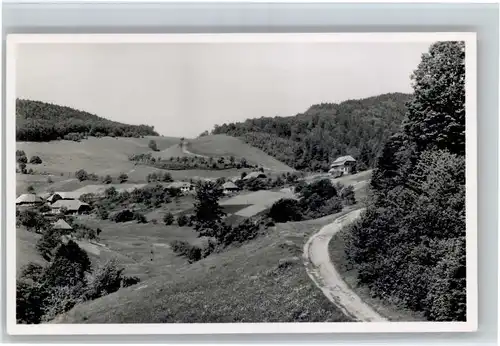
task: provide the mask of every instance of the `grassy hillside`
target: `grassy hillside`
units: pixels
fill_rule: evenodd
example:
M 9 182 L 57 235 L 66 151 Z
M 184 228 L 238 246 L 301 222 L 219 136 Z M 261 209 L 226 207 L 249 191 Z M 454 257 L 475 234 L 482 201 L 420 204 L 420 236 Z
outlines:
M 293 169 L 272 157 L 261 150 L 250 145 L 237 138 L 224 135 L 210 135 L 184 141 L 184 146 L 180 145 L 180 142 L 166 149 L 152 155 L 163 160 L 167 160 L 171 158 L 184 157 L 192 157 L 194 156 L 208 158 L 233 157 L 237 161 L 243 158 L 251 165 L 255 165 L 273 171 L 293 171 Z
M 343 213 L 321 219 L 307 222 L 279 224 L 269 230 L 268 234 L 243 245 L 218 254 L 213 254 L 202 260 L 191 265 L 171 266 L 165 265 L 161 275 L 88 303 L 77 306 L 66 314 L 57 318 L 53 323 L 126 323 L 213 322 L 282 322 L 303 321 L 307 322 L 348 321 L 346 317 L 330 302 L 308 277 L 301 259 L 302 248 L 309 235 L 319 230 L 322 226 L 349 211 L 348 207 Z
M 104 136 L 108 135 L 130 137 L 138 137 L 146 135 L 159 135 L 154 130 L 152 126 L 140 125 L 130 125 L 117 122 L 102 118 L 94 114 L 68 107 L 38 101 L 17 99 L 16 102 L 16 136 L 17 140 L 26 141 L 48 141 L 63 138 L 67 135 L 72 134 L 84 134 Z
M 46 262 L 41 256 L 36 249 L 36 244 L 41 235 L 26 230 L 22 228 L 16 228 L 16 268 L 18 276 L 19 272 L 22 267 L 30 263 L 34 263 L 45 266 Z
M 150 152 L 148 144 L 151 139 L 156 140 L 159 150 L 167 148 L 178 142 L 177 138 L 154 136 L 147 136 L 143 138 L 117 138 L 105 137 L 101 138 L 91 137 L 80 142 L 62 140 L 46 142 L 16 142 L 16 149 L 25 151 L 28 158 L 34 155 L 39 156 L 42 160 L 42 164 L 34 165 L 27 163 L 27 169 L 31 168 L 40 174 L 33 175 L 17 174 L 17 185 L 18 193 L 24 193 L 27 186 L 32 185 L 38 193 L 50 188 L 56 191 L 71 191 L 92 182 L 78 182 L 74 177 L 74 172 L 80 169 L 103 176 L 109 174 L 114 177 L 123 172 L 127 173 L 131 182 L 144 182 L 147 174 L 160 170 L 151 167 L 137 166 L 128 160 L 128 155 Z M 46 183 L 49 178 L 54 183 Z
M 246 158 L 250 164 L 257 165 L 269 170 L 278 171 L 294 171 L 291 167 L 281 162 L 275 158 L 267 154 L 263 151 L 246 143 L 240 139 L 225 135 L 213 135 L 209 136 L 205 136 L 189 141 L 188 150 L 195 154 L 207 156 L 233 156 L 238 159 L 241 158 Z
M 358 100 L 351 100 L 336 104 L 326 103 L 311 106 L 308 110 L 303 113 L 288 117 L 273 117 L 250 119 L 244 122 L 226 124 L 215 126 L 213 133 L 239 137 L 252 146 L 260 149 L 282 162 L 297 169 L 324 170 L 336 157 L 349 154 L 355 157 L 366 166 L 372 166 L 380 152 L 384 141 L 399 128 L 406 110 L 405 103 L 410 99 L 408 94 L 394 93 Z

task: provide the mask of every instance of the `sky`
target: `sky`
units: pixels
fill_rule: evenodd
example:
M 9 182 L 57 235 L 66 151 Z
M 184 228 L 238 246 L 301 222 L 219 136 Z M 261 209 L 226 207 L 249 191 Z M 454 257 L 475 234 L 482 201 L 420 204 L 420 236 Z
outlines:
M 363 98 L 390 92 L 412 92 L 410 75 L 416 68 L 423 53 L 427 51 L 431 43 L 414 42 L 404 43 L 348 43 L 344 42 L 306 43 L 74 43 L 24 43 L 19 46 L 16 62 L 16 97 L 44 101 L 84 110 L 102 117 L 125 123 L 152 125 L 162 136 L 195 137 L 204 131 L 213 129 L 214 125 L 265 116 L 292 116 L 305 111 L 313 104 Z

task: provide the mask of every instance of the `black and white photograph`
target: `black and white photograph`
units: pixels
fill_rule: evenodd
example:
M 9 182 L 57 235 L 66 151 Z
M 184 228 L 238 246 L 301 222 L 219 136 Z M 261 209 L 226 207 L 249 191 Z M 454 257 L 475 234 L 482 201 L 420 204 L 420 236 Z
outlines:
M 476 124 L 476 38 L 474 33 L 299 34 L 11 35 L 7 43 L 7 111 L 9 167 L 8 223 L 15 231 L 7 232 L 9 322 L 21 333 L 30 333 L 29 328 L 47 334 L 99 331 L 103 333 L 169 333 L 475 331 L 477 325 Z

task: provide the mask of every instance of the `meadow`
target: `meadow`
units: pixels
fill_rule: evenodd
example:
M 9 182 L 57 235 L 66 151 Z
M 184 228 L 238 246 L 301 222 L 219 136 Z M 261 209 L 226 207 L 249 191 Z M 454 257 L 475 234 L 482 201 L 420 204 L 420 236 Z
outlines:
M 215 253 L 191 265 L 174 264 L 160 275 L 96 300 L 78 306 L 55 319 L 52 323 L 167 323 L 228 322 L 337 322 L 348 321 L 347 317 L 331 303 L 307 276 L 302 261 L 302 246 L 310 235 L 350 210 L 341 213 L 313 221 L 278 224 L 268 230 L 267 234 L 239 246 L 233 246 L 221 253 Z M 131 236 L 137 243 L 141 242 L 138 231 L 134 231 Z

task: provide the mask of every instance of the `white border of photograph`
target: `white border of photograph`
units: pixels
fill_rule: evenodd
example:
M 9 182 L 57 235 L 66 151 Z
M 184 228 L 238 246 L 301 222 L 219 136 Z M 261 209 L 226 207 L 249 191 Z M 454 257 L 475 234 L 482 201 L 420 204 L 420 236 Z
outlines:
M 467 322 L 395 322 L 281 323 L 187 323 L 165 324 L 50 324 L 24 325 L 16 323 L 16 236 L 14 231 L 16 227 L 15 206 L 14 202 L 6 204 L 7 228 L 6 240 L 7 256 L 7 332 L 11 335 L 84 335 L 197 334 L 299 333 L 392 333 L 415 332 L 463 332 L 476 331 L 478 326 L 477 205 L 477 99 L 476 91 L 477 77 L 476 32 L 465 32 L 457 33 L 446 32 L 442 33 L 330 33 L 244 34 L 16 34 L 7 36 L 6 97 L 6 201 L 14 201 L 16 197 L 15 151 L 16 147 L 15 128 L 16 110 L 16 49 L 19 44 L 36 43 L 117 43 L 197 43 L 306 42 L 312 44 L 321 42 L 412 42 L 453 41 L 465 41 L 466 51 L 466 202 Z

